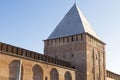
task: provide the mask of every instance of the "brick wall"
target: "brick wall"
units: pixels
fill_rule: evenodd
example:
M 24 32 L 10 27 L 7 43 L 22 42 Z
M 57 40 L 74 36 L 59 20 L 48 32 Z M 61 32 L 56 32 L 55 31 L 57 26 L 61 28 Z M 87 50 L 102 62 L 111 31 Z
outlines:
M 96 76 L 100 76 L 101 80 L 105 80 L 106 78 L 105 74 L 106 70 L 105 65 L 106 64 L 105 61 L 105 49 L 104 45 L 105 45 L 101 40 L 97 39 L 91 35 L 87 33 L 83 33 L 81 34 L 73 35 L 57 38 L 53 39 L 49 39 L 44 41 L 45 43 L 44 51 L 45 55 L 46 55 L 67 61 L 71 63 L 72 67 L 76 68 L 79 71 L 77 72 L 76 73 L 76 80 L 95 80 L 99 77 Z M 92 52 L 93 54 L 93 48 L 95 53 L 94 59 L 95 57 L 96 59 L 96 55 L 97 55 L 101 62 L 97 62 L 99 61 L 95 59 L 94 60 L 93 62 Z M 100 52 L 100 53 L 99 57 L 96 53 L 97 53 Z M 96 68 L 94 67 L 95 66 L 96 66 Z M 98 71 L 99 69 L 99 73 Z M 98 75 L 95 75 L 96 74 Z M 94 66 L 93 65 L 94 64 Z
M 107 76 L 107 80 L 120 80 L 120 75 L 107 70 L 106 73 Z
M 22 61 L 20 68 L 21 66 L 21 79 L 19 80 L 41 80 L 39 79 L 46 80 L 50 80 L 51 76 L 54 76 L 50 74 L 53 69 L 56 69 L 57 73 L 58 71 L 58 76 L 59 80 L 65 80 L 65 76 L 66 72 L 69 72 L 71 74 L 71 78 L 73 78 L 70 80 L 75 80 L 75 69 L 73 69 L 69 67 L 66 67 L 69 65 L 67 64 L 62 61 L 61 60 L 61 64 L 59 60 L 58 63 L 56 59 L 54 60 L 48 60 L 51 59 L 55 59 L 50 57 L 46 57 L 50 59 L 45 59 L 47 58 L 43 55 L 30 51 L 16 47 L 6 44 L 2 43 L 0 43 L 0 80 L 16 80 L 18 72 L 19 72 L 18 69 L 19 69 L 18 66 L 18 62 L 21 61 Z
M 8 44 L 2 43 L 0 41 L 0 50 L 1 52 L 5 52 L 6 54 L 6 52 L 13 55 L 17 55 L 23 57 L 30 58 L 43 61 L 56 64 L 59 65 L 66 66 L 67 67 L 71 67 L 70 63 L 67 62 L 62 60 L 47 56 L 43 55 L 39 53 L 28 50 L 21 48 L 13 46 Z

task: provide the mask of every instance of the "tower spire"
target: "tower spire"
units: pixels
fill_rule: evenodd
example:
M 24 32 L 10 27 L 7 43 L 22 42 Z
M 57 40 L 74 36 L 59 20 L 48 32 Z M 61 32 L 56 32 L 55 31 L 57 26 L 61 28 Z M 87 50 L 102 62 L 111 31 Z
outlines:
M 76 4 L 76 1 L 78 0 L 75 0 L 74 4 Z
M 73 6 L 63 18 L 61 21 L 54 30 L 48 38 L 49 39 L 51 39 L 63 37 L 73 35 L 85 33 L 88 33 L 98 39 L 99 39 L 99 38 L 95 32 L 94 30 L 89 23 L 80 10 L 76 4 L 73 5 Z

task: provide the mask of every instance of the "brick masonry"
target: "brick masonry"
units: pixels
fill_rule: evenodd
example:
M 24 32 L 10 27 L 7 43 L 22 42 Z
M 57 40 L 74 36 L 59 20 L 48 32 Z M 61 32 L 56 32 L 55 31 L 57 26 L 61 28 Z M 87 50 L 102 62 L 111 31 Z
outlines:
M 106 75 L 104 74 L 106 74 L 105 61 L 105 46 L 104 46 L 105 44 L 101 41 L 95 38 L 89 34 L 87 33 L 82 33 L 84 34 L 73 35 L 60 38 L 53 39 L 49 40 L 45 40 L 45 52 L 44 52 L 46 56 L 57 57 L 55 58 L 61 59 L 67 61 L 71 63 L 72 67 L 77 68 L 75 69 L 79 70 L 76 75 L 76 80 L 98 80 L 96 79 L 104 80 L 106 79 Z

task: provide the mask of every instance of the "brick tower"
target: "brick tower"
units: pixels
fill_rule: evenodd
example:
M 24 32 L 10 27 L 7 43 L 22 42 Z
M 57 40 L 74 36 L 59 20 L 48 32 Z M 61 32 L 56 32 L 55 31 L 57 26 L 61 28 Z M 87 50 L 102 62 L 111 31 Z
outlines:
M 48 39 L 44 41 L 45 45 L 44 50 L 45 55 L 50 56 L 70 62 L 73 68 L 77 69 L 76 74 L 76 80 L 105 80 L 106 75 L 105 51 L 105 46 L 104 42 L 102 42 L 90 25 L 86 18 L 85 18 L 80 10 L 75 3 L 73 6 L 65 16 L 55 29 L 48 38 Z

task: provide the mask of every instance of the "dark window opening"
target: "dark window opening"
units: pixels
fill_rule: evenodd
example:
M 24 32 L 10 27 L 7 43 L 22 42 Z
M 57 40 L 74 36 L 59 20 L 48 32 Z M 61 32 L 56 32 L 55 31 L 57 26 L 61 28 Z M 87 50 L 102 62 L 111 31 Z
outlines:
M 71 53 L 71 57 L 74 57 L 73 53 L 72 55 Z
M 97 55 L 96 54 L 96 59 L 98 59 Z
M 81 33 L 81 40 L 83 40 L 83 35 Z
M 75 66 L 72 66 L 73 69 L 75 69 Z
M 69 42 L 69 37 L 67 37 L 67 42 Z
M 45 80 L 48 80 L 47 76 L 46 78 L 45 76 Z
M 72 43 L 74 41 L 73 37 L 72 35 L 71 39 Z

